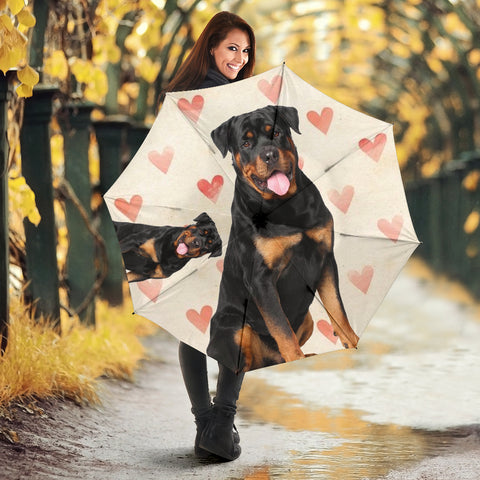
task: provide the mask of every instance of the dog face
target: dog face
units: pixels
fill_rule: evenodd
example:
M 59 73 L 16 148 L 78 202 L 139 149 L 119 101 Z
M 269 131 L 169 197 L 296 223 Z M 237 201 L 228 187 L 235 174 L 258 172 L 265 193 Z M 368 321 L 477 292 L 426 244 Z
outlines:
M 264 199 L 269 201 L 273 198 L 293 195 L 296 191 L 295 173 L 298 167 L 296 148 L 291 137 L 291 129 L 300 134 L 298 112 L 294 107 L 274 106 L 267 106 L 252 112 L 233 117 L 228 120 L 211 132 L 212 139 L 225 158 L 227 152 L 232 152 L 236 172 L 239 179 Z
M 204 255 L 210 253 L 210 257 L 220 256 L 222 252 L 222 243 L 214 222 L 206 213 L 202 213 L 193 220 L 197 223 L 188 226 L 181 233 L 174 242 L 175 251 L 179 258 L 196 258 Z

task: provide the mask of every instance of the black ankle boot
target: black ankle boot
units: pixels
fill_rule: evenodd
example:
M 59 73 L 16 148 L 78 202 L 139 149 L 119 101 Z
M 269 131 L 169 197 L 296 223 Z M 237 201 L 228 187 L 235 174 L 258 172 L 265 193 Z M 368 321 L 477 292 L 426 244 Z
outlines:
M 201 416 L 195 416 L 196 434 L 194 446 L 194 450 L 195 456 L 201 458 L 205 458 L 211 456 L 211 453 L 203 449 L 199 445 L 201 436 L 205 428 L 209 422 L 212 417 L 212 411 L 209 411 L 208 413 Z
M 223 459 L 231 461 L 239 457 L 241 453 L 241 448 L 239 444 L 239 438 L 238 433 L 234 427 L 234 421 L 235 409 L 220 407 L 214 405 L 212 412 L 212 416 L 205 427 L 200 437 L 199 448 L 214 454 Z

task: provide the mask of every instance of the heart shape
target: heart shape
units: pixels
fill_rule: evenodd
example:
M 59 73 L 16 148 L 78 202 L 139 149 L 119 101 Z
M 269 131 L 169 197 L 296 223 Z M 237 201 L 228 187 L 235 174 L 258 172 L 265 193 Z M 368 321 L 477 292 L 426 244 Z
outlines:
M 220 194 L 224 181 L 222 175 L 215 175 L 210 183 L 207 179 L 202 179 L 197 182 L 197 186 L 200 191 L 208 198 L 213 202 L 216 203 Z
M 367 294 L 373 277 L 374 271 L 373 267 L 369 265 L 366 265 L 360 274 L 358 271 L 353 270 L 348 273 L 348 277 L 351 283 L 361 291 L 365 294 Z
M 403 219 L 402 215 L 397 215 L 393 217 L 391 222 L 386 219 L 382 219 L 378 220 L 377 225 L 379 229 L 384 235 L 395 243 L 396 243 L 403 227 Z
M 354 195 L 354 187 L 350 185 L 346 185 L 343 189 L 341 193 L 334 189 L 333 189 L 328 192 L 328 196 L 331 202 L 340 210 L 344 213 L 347 213 Z
M 168 146 L 164 148 L 162 153 L 155 150 L 150 151 L 147 156 L 151 163 L 155 166 L 161 171 L 166 174 L 167 173 L 174 155 L 174 149 Z
M 142 197 L 139 195 L 133 195 L 129 201 L 122 198 L 115 199 L 114 203 L 115 207 L 133 222 L 135 222 L 142 205 L 143 201 Z
M 300 170 L 303 170 L 304 166 L 304 158 L 300 156 L 298 160 L 298 166 Z
M 224 259 L 221 259 L 216 262 L 216 266 L 217 270 L 221 273 L 223 273 L 224 267 Z
M 327 134 L 333 118 L 333 111 L 330 107 L 326 107 L 322 109 L 320 114 L 316 111 L 312 110 L 307 113 L 307 119 L 318 129 L 323 133 Z
M 274 103 L 277 103 L 280 93 L 282 85 L 282 76 L 276 75 L 270 82 L 264 78 L 258 82 L 258 87 L 261 92 L 270 100 Z
M 361 139 L 359 142 L 359 147 L 371 158 L 376 162 L 378 162 L 383 152 L 384 147 L 386 143 L 387 138 L 384 133 L 379 133 L 381 134 L 376 135 L 375 139 L 372 141 L 366 138 Z
M 140 282 L 136 282 L 139 289 L 149 300 L 155 303 L 157 300 L 162 288 L 162 279 L 148 279 Z
M 320 332 L 329 340 L 334 344 L 336 344 L 338 340 L 338 336 L 334 335 L 334 330 L 331 324 L 325 320 L 322 319 L 317 322 L 317 327 Z
M 195 95 L 190 103 L 186 98 L 181 98 L 178 102 L 178 106 L 182 113 L 189 118 L 195 123 L 197 122 L 199 118 L 204 105 L 204 98 L 200 95 Z
M 197 328 L 203 333 L 205 333 L 209 325 L 213 312 L 212 307 L 207 305 L 202 307 L 200 313 L 193 309 L 187 310 L 186 315 L 188 320 Z

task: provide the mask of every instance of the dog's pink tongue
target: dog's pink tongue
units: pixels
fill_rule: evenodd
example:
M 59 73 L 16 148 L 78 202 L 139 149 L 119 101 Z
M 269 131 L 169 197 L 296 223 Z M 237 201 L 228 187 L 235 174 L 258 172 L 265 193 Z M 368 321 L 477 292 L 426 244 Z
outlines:
M 180 243 L 177 247 L 176 252 L 180 255 L 184 255 L 188 252 L 188 248 L 185 243 Z
M 268 178 L 267 183 L 268 189 L 280 196 L 285 195 L 288 191 L 290 186 L 290 182 L 285 174 L 277 171 Z

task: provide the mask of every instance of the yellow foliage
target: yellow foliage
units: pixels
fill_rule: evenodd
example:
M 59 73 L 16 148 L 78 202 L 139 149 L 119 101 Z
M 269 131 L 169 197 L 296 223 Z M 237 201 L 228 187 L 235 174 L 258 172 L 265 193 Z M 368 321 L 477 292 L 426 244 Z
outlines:
M 108 36 L 98 35 L 93 38 L 92 43 L 95 57 L 95 61 L 100 64 L 108 62 L 112 63 L 116 63 L 120 61 L 121 57 L 121 51 L 119 47 L 115 44 L 115 40 L 113 36 Z
M 17 18 L 20 24 L 30 28 L 36 25 L 36 20 L 34 16 L 30 13 L 28 9 L 24 8 L 17 14 Z
M 7 0 L 7 4 L 9 8 L 13 15 L 17 15 L 24 7 L 25 6 L 24 1 L 25 0 Z
M 67 80 L 69 68 L 67 60 L 63 51 L 59 50 L 55 50 L 49 57 L 45 59 L 44 64 L 44 71 L 48 74 L 63 81 Z
M 84 93 L 86 99 L 91 101 L 95 103 L 102 103 L 103 99 L 108 91 L 108 81 L 107 76 L 104 71 L 97 67 L 96 66 L 93 70 L 91 79 L 88 83 Z
M 469 29 L 465 25 L 463 22 L 455 12 L 451 12 L 443 17 L 443 23 L 444 27 L 448 34 L 453 36 L 462 40 L 471 40 L 471 33 Z
M 5 73 L 9 70 L 20 67 L 24 67 L 16 75 L 22 83 L 16 90 L 18 96 L 23 97 L 30 97 L 33 93 L 33 87 L 38 81 L 38 74 L 30 67 L 26 64 L 27 50 L 27 38 L 22 32 L 35 25 L 35 17 L 26 9 L 24 0 L 9 0 L 0 2 L 0 10 L 7 12 L 0 15 L 0 37 L 2 41 L 0 45 L 0 70 Z
M 79 58 L 71 58 L 71 70 L 73 74 L 76 78 L 78 82 L 83 83 L 87 83 L 90 79 L 92 68 L 93 67 L 92 62 L 87 61 Z
M 131 305 L 120 308 L 112 308 L 102 303 L 97 304 L 97 324 L 95 329 L 89 328 L 79 323 L 77 319 L 62 319 L 62 334 L 55 333 L 43 319 L 35 322 L 18 299 L 13 298 L 11 304 L 8 346 L 3 357 L 0 357 L 0 406 L 5 406 L 15 400 L 35 398 L 59 397 L 72 399 L 79 403 L 94 403 L 99 401 L 96 389 L 97 379 L 104 374 L 114 378 L 131 379 L 139 362 L 145 355 L 145 351 L 137 336 L 153 333 L 155 327 L 148 325 L 150 323 L 140 317 L 131 315 Z
M 25 66 L 25 67 L 17 72 L 17 76 L 18 78 L 22 83 L 32 87 L 38 83 L 39 79 L 39 75 L 33 68 L 28 65 Z
M 64 165 L 64 142 L 63 135 L 57 133 L 52 135 L 50 139 L 51 159 L 53 169 L 59 173 Z
M 477 190 L 479 186 L 480 180 L 480 170 L 473 170 L 463 179 L 462 186 L 467 190 L 471 192 L 473 192 Z
M 472 211 L 468 216 L 464 224 L 464 229 L 465 233 L 469 234 L 473 234 L 478 228 L 480 224 L 480 213 L 477 211 Z
M 13 211 L 21 214 L 22 218 L 24 217 L 28 218 L 31 223 L 37 226 L 40 222 L 41 218 L 35 202 L 35 194 L 28 185 L 24 177 L 22 176 L 15 178 L 9 178 L 8 183 L 9 204 L 9 208 Z
M 77 58 L 72 60 L 71 69 L 72 72 L 80 83 L 87 84 L 84 93 L 85 98 L 95 103 L 101 103 L 108 90 L 108 80 L 104 71 L 100 68 L 94 65 L 92 61 L 88 61 Z
M 0 17 L 0 22 L 5 29 L 9 32 L 10 32 L 13 30 L 14 26 L 13 22 L 10 16 L 6 14 L 2 14 Z
M 141 59 L 137 69 L 138 74 L 149 83 L 153 83 L 155 80 L 160 70 L 160 62 L 153 62 L 149 57 L 145 57 Z

